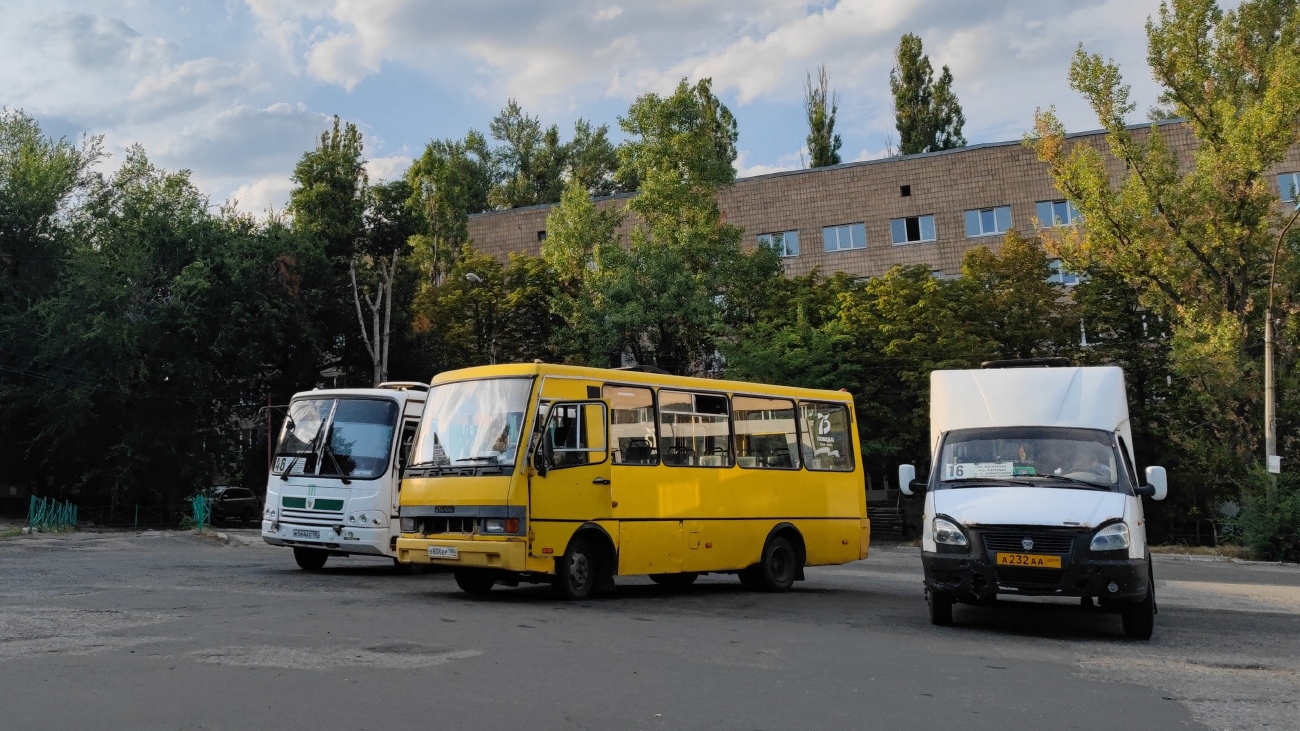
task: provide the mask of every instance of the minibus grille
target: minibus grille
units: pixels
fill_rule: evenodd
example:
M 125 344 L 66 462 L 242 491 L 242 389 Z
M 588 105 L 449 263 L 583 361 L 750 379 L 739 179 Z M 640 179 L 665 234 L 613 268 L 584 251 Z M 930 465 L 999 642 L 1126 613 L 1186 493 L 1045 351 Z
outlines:
M 280 514 L 280 521 L 300 525 L 321 526 L 330 527 L 343 524 L 345 515 L 341 512 L 328 511 L 281 509 Z
M 437 534 L 456 533 L 469 534 L 474 532 L 476 521 L 475 517 L 425 517 L 420 519 L 419 532 L 425 534 Z
M 1075 536 L 1071 534 L 1049 534 L 1037 532 L 999 532 L 993 533 L 983 533 L 983 545 L 990 551 L 1025 553 L 1044 553 L 1064 556 L 1070 554 L 1075 541 Z M 1026 540 L 1032 542 L 1030 549 L 1025 547 Z

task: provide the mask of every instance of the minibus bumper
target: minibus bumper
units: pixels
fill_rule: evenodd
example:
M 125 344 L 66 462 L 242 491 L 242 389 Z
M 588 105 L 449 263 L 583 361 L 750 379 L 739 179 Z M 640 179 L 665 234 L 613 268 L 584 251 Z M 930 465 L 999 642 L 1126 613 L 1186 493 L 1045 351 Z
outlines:
M 524 539 L 477 540 L 471 539 L 431 539 L 403 536 L 397 540 L 397 557 L 400 562 L 441 566 L 451 568 L 491 569 L 514 572 L 521 572 L 526 570 L 527 549 Z M 456 548 L 457 558 L 430 558 L 429 547 Z
M 273 523 L 263 520 L 261 533 L 265 543 L 278 546 L 327 550 L 333 553 L 349 555 L 392 556 L 389 546 L 391 538 L 389 528 L 336 528 L 313 525 L 297 525 L 286 522 Z
M 1144 599 L 1147 594 L 1150 572 L 1148 559 L 1100 558 L 1091 556 L 1065 557 L 1062 570 L 1020 569 L 1001 573 L 981 550 L 973 554 L 958 554 L 923 552 L 922 557 L 926 587 L 930 592 L 948 595 L 962 602 L 978 602 L 991 600 L 998 594 L 1040 596 L 1093 597 L 1105 600 L 1127 601 Z

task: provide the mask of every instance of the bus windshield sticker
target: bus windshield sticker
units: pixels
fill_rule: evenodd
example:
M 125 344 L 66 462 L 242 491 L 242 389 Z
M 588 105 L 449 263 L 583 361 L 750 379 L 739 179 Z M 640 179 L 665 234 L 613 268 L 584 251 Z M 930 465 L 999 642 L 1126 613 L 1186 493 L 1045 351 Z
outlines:
M 949 480 L 969 478 L 1003 478 L 1012 477 L 1021 473 L 1013 462 L 1007 462 L 947 463 L 944 480 Z

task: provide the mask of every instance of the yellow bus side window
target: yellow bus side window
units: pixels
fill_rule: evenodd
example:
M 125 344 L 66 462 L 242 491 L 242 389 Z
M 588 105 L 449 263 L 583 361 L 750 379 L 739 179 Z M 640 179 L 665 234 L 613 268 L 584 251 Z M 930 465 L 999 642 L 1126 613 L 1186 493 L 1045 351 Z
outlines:
M 674 466 L 728 467 L 733 464 L 730 446 L 730 415 L 726 396 L 675 391 L 659 389 L 660 449 L 664 464 Z
M 605 385 L 601 396 L 610 404 L 610 434 L 613 463 L 631 465 L 656 465 L 660 462 L 655 431 L 654 393 L 649 388 L 615 385 Z
M 854 469 L 854 459 L 850 423 L 847 409 L 843 404 L 800 402 L 800 439 L 802 456 L 805 465 L 809 470 L 822 471 L 850 471 Z
M 732 400 L 732 407 L 734 434 L 734 446 L 737 464 L 743 468 L 778 469 L 798 469 L 800 462 L 798 440 L 795 424 L 795 406 L 793 400 L 736 395 Z

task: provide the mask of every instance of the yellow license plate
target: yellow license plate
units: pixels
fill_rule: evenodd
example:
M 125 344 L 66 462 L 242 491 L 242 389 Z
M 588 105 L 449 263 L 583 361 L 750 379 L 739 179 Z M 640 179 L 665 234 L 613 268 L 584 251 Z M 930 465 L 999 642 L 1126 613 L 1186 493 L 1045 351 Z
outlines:
M 1006 553 L 998 552 L 996 556 L 997 565 L 1014 566 L 1019 566 L 1037 568 L 1061 569 L 1061 556 L 1013 553 Z

